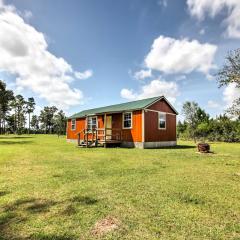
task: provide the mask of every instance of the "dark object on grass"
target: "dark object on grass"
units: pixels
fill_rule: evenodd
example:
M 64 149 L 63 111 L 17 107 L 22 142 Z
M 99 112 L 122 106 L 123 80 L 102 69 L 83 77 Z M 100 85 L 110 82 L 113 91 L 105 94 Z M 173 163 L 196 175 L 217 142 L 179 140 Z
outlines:
M 210 145 L 207 143 L 198 143 L 197 148 L 198 146 L 198 151 L 202 153 L 209 153 L 210 151 Z

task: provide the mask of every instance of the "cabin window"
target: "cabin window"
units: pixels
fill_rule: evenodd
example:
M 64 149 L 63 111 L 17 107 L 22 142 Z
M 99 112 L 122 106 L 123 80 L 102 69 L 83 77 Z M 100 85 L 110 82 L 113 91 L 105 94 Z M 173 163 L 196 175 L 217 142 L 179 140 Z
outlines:
M 123 113 L 123 128 L 127 129 L 132 128 L 132 113 L 130 112 L 126 113 Z
M 88 117 L 87 126 L 88 129 L 91 130 L 98 128 L 97 127 L 97 117 Z
M 71 130 L 76 130 L 76 119 L 72 119 L 71 122 Z
M 166 129 L 166 113 L 159 113 L 158 118 L 159 116 L 159 129 Z

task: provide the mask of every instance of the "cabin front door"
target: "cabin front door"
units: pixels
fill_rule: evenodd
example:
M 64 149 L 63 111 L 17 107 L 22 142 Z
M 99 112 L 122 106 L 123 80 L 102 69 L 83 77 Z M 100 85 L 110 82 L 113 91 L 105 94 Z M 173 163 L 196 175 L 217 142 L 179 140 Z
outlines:
M 111 140 L 112 138 L 112 116 L 106 116 L 106 129 L 107 127 L 106 132 L 106 136 L 107 134 L 106 138 L 107 140 Z

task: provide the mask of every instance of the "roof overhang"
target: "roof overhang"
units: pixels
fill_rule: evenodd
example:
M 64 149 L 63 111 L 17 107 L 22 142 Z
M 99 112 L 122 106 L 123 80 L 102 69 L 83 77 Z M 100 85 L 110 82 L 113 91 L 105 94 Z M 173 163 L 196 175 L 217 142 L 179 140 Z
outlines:
M 162 99 L 164 99 L 176 115 L 178 115 L 178 113 L 174 107 L 172 105 L 164 96 L 161 96 L 149 104 L 143 107 L 139 108 L 130 109 L 118 111 L 114 111 L 100 112 L 96 113 L 98 112 L 92 114 L 88 114 L 80 116 L 75 116 L 77 117 L 72 116 L 67 118 L 68 119 L 78 119 L 85 118 L 89 116 L 103 115 L 106 114 L 115 114 L 119 113 L 135 111 L 140 110 L 145 110 L 149 107 L 156 103 L 157 102 Z

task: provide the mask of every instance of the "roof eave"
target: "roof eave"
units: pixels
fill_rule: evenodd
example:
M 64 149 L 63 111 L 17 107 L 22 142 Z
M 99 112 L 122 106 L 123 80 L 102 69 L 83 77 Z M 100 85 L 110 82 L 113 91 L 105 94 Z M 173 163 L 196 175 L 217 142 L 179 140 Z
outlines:
M 135 109 L 131 109 L 119 111 L 113 111 L 101 112 L 93 114 L 88 114 L 81 116 L 75 116 L 74 118 L 74 115 L 70 117 L 66 118 L 68 119 L 72 119 L 83 118 L 90 116 L 93 116 L 105 114 L 119 113 L 128 112 L 140 110 L 145 109 L 143 108 L 133 108 Z

